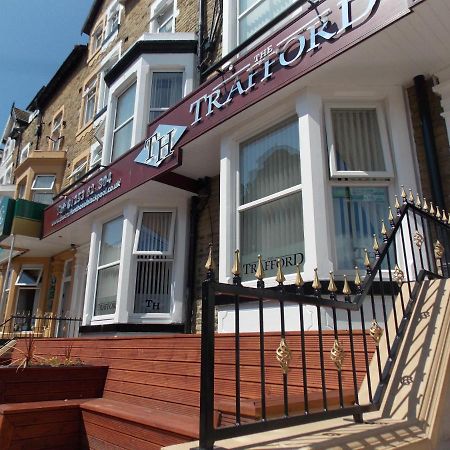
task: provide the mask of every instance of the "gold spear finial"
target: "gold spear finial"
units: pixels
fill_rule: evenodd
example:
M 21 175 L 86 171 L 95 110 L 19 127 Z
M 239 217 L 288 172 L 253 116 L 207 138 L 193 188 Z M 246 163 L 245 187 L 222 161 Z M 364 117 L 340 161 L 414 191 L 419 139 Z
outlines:
M 337 292 L 337 287 L 335 283 L 334 276 L 333 272 L 331 270 L 329 273 L 330 275 L 328 287 L 328 290 L 329 292 L 335 294 L 333 293 Z
M 400 204 L 398 198 L 397 194 L 396 196 L 395 194 L 395 202 L 394 206 L 398 211 L 400 208 Z
M 364 249 L 365 255 L 364 261 L 364 265 L 369 271 L 371 268 L 371 264 L 367 249 Z
M 442 212 L 442 220 L 445 224 L 446 223 L 448 222 L 448 218 L 446 214 L 446 212 L 444 209 Z
M 373 244 L 373 249 L 377 254 L 379 250 L 379 245 L 378 240 L 376 234 L 373 234 L 373 239 L 374 237 Z
M 404 185 L 401 185 L 401 196 L 404 202 L 406 202 L 407 196 L 406 192 L 404 188 Z
M 419 195 L 417 192 L 416 199 L 416 206 L 417 208 L 421 208 L 422 206 L 421 200 Z
M 430 205 L 429 214 L 433 216 L 435 215 L 435 210 L 433 204 L 433 202 L 430 202 Z
M 277 271 L 276 280 L 279 285 L 281 285 L 284 283 L 285 279 L 285 277 L 282 270 L 281 264 L 281 260 L 279 257 L 277 260 Z
M 214 265 L 212 253 L 212 248 L 213 246 L 211 242 L 209 245 L 209 252 L 206 264 L 205 265 L 205 269 L 209 272 L 213 271 Z
M 408 200 L 410 203 L 414 203 L 414 197 L 412 189 L 409 189 L 409 196 Z
M 382 222 L 381 233 L 383 236 L 387 237 L 388 234 L 387 229 L 385 225 L 385 223 L 383 219 L 380 221 Z
M 300 265 L 299 262 L 296 266 L 296 276 L 295 283 L 296 287 L 300 288 L 304 285 L 304 281 L 301 274 L 300 267 Z
M 232 269 L 232 274 L 236 277 L 240 276 L 240 260 L 239 251 L 237 248 L 234 253 L 234 259 Z
M 258 255 L 258 260 L 257 269 L 255 274 L 256 280 L 257 278 L 260 282 L 261 281 L 264 279 L 265 275 L 263 268 L 262 260 L 262 256 L 260 255 Z
M 348 276 L 344 275 L 344 284 L 342 293 L 346 296 L 352 295 L 351 294 L 351 289 L 347 279 L 347 277 Z
M 429 208 L 427 202 L 426 198 L 424 196 L 423 200 L 423 203 L 422 208 L 424 211 L 428 211 Z
M 394 220 L 394 218 L 391 207 L 389 205 L 389 209 L 388 220 L 391 222 L 395 221 Z
M 356 273 L 355 275 L 355 279 L 354 282 L 357 287 L 360 287 L 362 283 L 358 267 L 356 265 L 355 269 Z
M 312 285 L 313 289 L 317 291 L 321 289 L 322 286 L 321 285 L 318 275 L 318 270 L 316 267 L 314 270 L 314 277 Z
M 436 206 L 436 217 L 439 221 L 442 217 L 441 213 L 439 207 L 439 206 Z

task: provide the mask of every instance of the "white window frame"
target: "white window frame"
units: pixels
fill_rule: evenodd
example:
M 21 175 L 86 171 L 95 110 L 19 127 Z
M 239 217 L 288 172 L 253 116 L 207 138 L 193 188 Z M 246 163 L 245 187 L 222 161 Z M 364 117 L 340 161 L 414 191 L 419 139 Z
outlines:
M 133 123 L 132 131 L 131 135 L 130 150 L 135 142 L 134 136 L 136 110 L 136 106 L 138 98 L 138 82 L 137 77 L 134 76 L 127 80 L 127 81 L 120 89 L 115 91 L 113 95 L 114 97 L 111 120 L 112 118 L 112 127 L 110 143 L 110 162 L 114 161 L 113 160 L 113 152 L 114 138 L 116 133 L 125 126 L 132 121 Z M 135 83 L 135 94 L 133 111 L 133 115 L 131 116 L 118 126 L 116 126 L 116 120 L 117 106 L 119 98 L 129 89 L 134 85 Z M 114 159 L 114 160 L 118 159 L 121 155 Z
M 96 112 L 98 113 L 102 110 L 107 107 L 108 103 L 109 95 L 109 89 L 106 85 L 104 78 L 109 71 L 119 60 L 121 56 L 121 42 L 115 46 L 101 62 L 101 66 L 98 77 L 98 96 Z
M 12 184 L 13 168 L 13 166 L 12 161 L 8 166 L 5 171 L 5 174 L 3 178 L 3 184 L 8 185 Z
M 75 177 L 86 168 L 87 164 L 87 158 L 84 158 L 74 164 L 74 168 L 72 172 L 68 177 L 74 181 L 76 181 L 79 179 Z M 82 176 L 85 174 L 81 175 Z
M 19 164 L 20 164 L 25 161 L 29 154 L 29 152 L 31 145 L 32 144 L 28 143 L 21 149 L 19 159 Z
M 61 110 L 55 117 L 52 122 L 52 127 L 50 137 L 50 143 L 51 151 L 58 151 L 60 150 L 61 142 L 63 138 L 62 134 L 63 122 L 63 113 Z M 58 135 L 55 140 L 54 136 L 55 134 L 59 134 Z
M 37 288 L 39 285 L 41 281 L 43 272 L 43 266 L 25 265 L 23 266 L 22 266 L 18 276 L 17 277 L 15 282 L 15 286 L 17 286 L 29 288 Z M 39 275 L 38 275 L 36 283 L 33 284 L 19 283 L 19 280 L 24 270 L 39 270 Z
M 155 73 L 180 73 L 182 78 L 181 96 L 180 101 L 184 96 L 185 72 L 184 70 L 171 68 L 172 69 L 156 68 L 150 71 L 149 86 L 150 96 L 152 91 L 153 82 L 153 78 Z M 151 101 L 152 103 L 152 98 L 150 97 L 148 111 L 148 120 L 150 123 L 150 112 L 161 112 L 162 115 L 166 111 L 172 107 L 160 108 L 150 107 Z
M 389 142 L 386 120 L 383 110 L 383 106 L 381 102 L 369 102 L 351 101 L 349 102 L 327 102 L 324 104 L 325 120 L 325 130 L 327 139 L 330 174 L 331 178 L 371 179 L 375 178 L 390 179 L 395 178 Z M 340 108 L 349 109 L 375 109 L 377 116 L 384 161 L 385 167 L 385 171 L 373 171 L 369 172 L 363 171 L 343 171 L 337 169 L 334 137 L 334 133 L 331 110 Z
M 91 36 L 91 53 L 92 55 L 102 48 L 103 43 L 103 39 L 104 29 L 103 24 L 99 24 L 94 30 L 94 31 Z
M 118 308 L 119 304 L 119 292 L 117 292 L 115 309 L 115 313 L 106 314 L 102 314 L 96 315 L 95 312 L 97 298 L 98 280 L 98 275 L 100 270 L 109 268 L 117 265 L 119 266 L 118 283 L 118 290 L 120 285 L 122 266 L 122 256 L 124 241 L 123 243 L 124 227 L 124 218 L 123 214 L 118 216 L 111 218 L 102 222 L 100 226 L 100 235 L 98 239 L 97 246 L 97 258 L 95 266 L 94 293 L 92 307 L 92 321 L 99 321 L 106 320 L 114 318 Z M 103 228 L 106 224 L 114 221 L 122 217 L 121 251 L 120 249 L 119 259 L 113 262 L 105 264 L 100 266 L 99 264 L 101 253 L 101 245 L 103 237 Z
M 97 142 L 91 147 L 91 150 L 89 160 L 89 167 L 92 168 L 96 165 L 100 163 L 101 163 L 102 159 L 103 148 L 101 144 Z M 95 160 L 94 158 L 95 155 Z
M 94 78 L 89 82 L 85 85 L 85 89 L 83 95 L 83 125 L 86 125 L 92 121 L 95 115 L 96 111 L 96 105 L 97 83 L 97 78 Z M 89 117 L 87 117 L 88 107 L 89 102 L 92 98 L 94 103 L 92 110 L 92 115 Z
M 138 256 L 141 255 L 170 256 L 173 260 L 174 254 L 175 226 L 176 216 L 176 209 L 172 208 L 163 209 L 159 208 L 154 208 L 152 209 L 143 209 L 139 211 L 139 217 L 135 235 L 135 238 L 133 248 L 133 254 Z M 142 223 L 143 217 L 145 213 L 170 213 L 172 214 L 169 234 L 170 238 L 169 243 L 169 247 L 167 251 L 146 251 L 138 250 L 138 245 Z
M 150 33 L 161 33 L 161 28 L 165 26 L 169 21 L 172 21 L 172 29 L 171 33 L 174 33 L 176 30 L 176 18 L 178 14 L 176 2 L 175 0 L 162 0 L 152 3 L 150 9 Z M 158 19 L 162 14 L 171 9 L 172 13 L 171 17 L 161 24 L 158 21 Z
M 3 152 L 3 157 L 1 162 L 3 166 L 7 163 L 14 152 L 15 143 L 15 139 L 8 138 L 5 145 Z
M 52 194 L 53 197 L 55 193 L 54 188 L 56 180 L 56 176 L 53 174 L 36 174 L 33 180 L 32 186 L 31 189 L 31 197 L 32 201 L 37 201 L 35 200 L 34 199 L 34 193 L 48 194 Z M 42 188 L 37 188 L 35 187 L 36 181 L 39 177 L 45 177 L 43 176 L 53 177 L 53 180 L 49 189 L 48 187 Z
M 104 30 L 104 36 L 102 45 L 104 46 L 113 40 L 113 39 L 118 33 L 120 27 L 122 6 L 117 0 L 114 0 L 108 8 L 106 14 L 106 18 Z M 111 19 L 117 10 L 117 25 L 114 29 L 111 24 Z

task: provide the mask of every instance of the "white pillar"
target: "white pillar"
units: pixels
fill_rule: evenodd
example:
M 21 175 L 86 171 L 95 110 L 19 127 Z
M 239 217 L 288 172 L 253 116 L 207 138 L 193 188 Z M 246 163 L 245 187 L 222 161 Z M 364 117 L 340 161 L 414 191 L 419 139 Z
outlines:
M 332 263 L 332 256 L 328 226 L 330 220 L 328 210 L 327 185 L 326 181 L 328 166 L 326 161 L 321 129 L 322 125 L 322 100 L 320 96 L 306 88 L 297 99 L 296 106 L 299 123 L 299 139 L 300 144 L 303 210 L 303 214 L 305 245 L 305 258 L 304 267 L 305 279 L 312 279 L 314 268 L 318 268 L 319 276 L 323 279 L 329 278 L 329 270 L 333 270 Z
M 132 290 L 133 283 L 131 283 L 133 271 L 133 249 L 135 229 L 138 210 L 137 205 L 127 205 L 123 211 L 123 215 L 124 219 L 123 224 L 122 240 L 120 262 L 120 268 L 118 280 L 116 310 L 114 316 L 114 323 L 127 323 L 129 314 L 133 309 L 134 296 Z
M 97 222 L 94 223 L 92 228 L 89 252 L 89 258 L 87 268 L 87 277 L 84 301 L 82 325 L 90 325 L 92 319 L 94 308 L 96 285 L 96 276 L 99 246 L 99 239 L 101 232 L 101 224 Z
M 74 266 L 72 284 L 71 306 L 71 310 L 76 318 L 83 317 L 83 303 L 85 291 L 86 274 L 88 258 L 88 255 L 84 253 L 83 249 L 79 248 L 78 247 L 74 262 Z M 75 336 L 79 333 L 77 328 Z

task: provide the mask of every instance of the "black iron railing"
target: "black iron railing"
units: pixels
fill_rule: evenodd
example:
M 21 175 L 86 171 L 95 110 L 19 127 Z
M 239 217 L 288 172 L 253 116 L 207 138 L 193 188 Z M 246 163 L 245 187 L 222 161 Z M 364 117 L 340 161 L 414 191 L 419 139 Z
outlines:
M 279 287 L 271 289 L 265 287 L 263 265 L 260 257 L 256 274 L 257 288 L 245 287 L 241 285 L 239 254 L 237 250 L 233 267 L 233 285 L 220 283 L 215 280 L 211 252 L 206 266 L 207 276 L 202 288 L 202 326 L 200 416 L 200 450 L 212 449 L 215 441 L 248 434 L 349 415 L 360 422 L 364 413 L 378 409 L 385 393 L 396 356 L 420 288 L 425 279 L 450 278 L 450 234 L 449 219 L 444 212 L 402 191 L 402 204 L 396 199 L 395 214 L 389 208 L 389 224 L 382 223 L 380 238 L 373 236 L 373 262 L 366 249 L 364 265 L 366 274 L 363 281 L 357 267 L 354 281 L 336 282 L 331 272 L 327 289 L 323 289 L 316 269 L 312 283 L 304 283 L 298 265 L 295 285 L 286 287 L 280 260 L 276 278 Z M 234 332 L 231 336 L 232 348 L 216 349 L 217 306 L 225 306 L 234 316 Z M 252 304 L 259 321 L 259 332 L 242 333 L 240 314 Z M 279 332 L 266 333 L 267 306 L 271 306 L 272 322 L 276 308 L 279 319 Z M 286 310 L 291 320 L 293 313 L 297 315 L 298 330 L 286 329 Z M 314 324 L 313 331 L 306 329 L 305 310 Z M 324 318 L 330 323 L 329 330 L 324 329 Z M 279 344 L 275 349 L 274 338 Z
M 78 336 L 78 330 L 81 324 L 81 318 L 65 317 L 60 317 L 49 314 L 39 315 L 34 315 L 30 313 L 23 313 L 21 314 L 15 314 L 11 316 L 2 324 L 0 324 L 0 339 L 10 339 L 25 338 L 31 335 L 35 338 L 49 338 L 60 337 L 65 338 Z

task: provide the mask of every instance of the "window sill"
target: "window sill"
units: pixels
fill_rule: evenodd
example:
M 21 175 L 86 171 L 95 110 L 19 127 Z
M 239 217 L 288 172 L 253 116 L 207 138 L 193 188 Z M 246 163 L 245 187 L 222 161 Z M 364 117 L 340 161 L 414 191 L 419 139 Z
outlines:
M 76 138 L 78 138 L 84 133 L 91 127 L 92 127 L 94 122 L 94 118 L 92 118 L 92 119 L 81 127 L 76 133 Z

